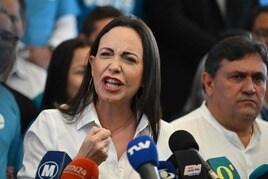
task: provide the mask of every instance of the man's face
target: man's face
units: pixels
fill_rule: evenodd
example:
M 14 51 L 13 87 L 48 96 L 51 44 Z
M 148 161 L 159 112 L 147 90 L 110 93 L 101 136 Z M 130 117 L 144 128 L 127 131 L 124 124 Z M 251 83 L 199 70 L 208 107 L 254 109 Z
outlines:
M 2 74 L 6 70 L 10 63 L 12 63 L 14 59 L 14 53 L 15 45 L 18 39 L 13 32 L 13 25 L 9 16 L 6 14 L 2 12 L 0 12 L 0 74 Z
M 268 48 L 268 12 L 264 12 L 262 13 L 261 13 L 257 16 L 253 25 L 253 33 L 257 38 L 265 43 Z
M 229 119 L 245 119 L 245 118 L 253 120 L 259 113 L 261 109 L 266 88 L 267 68 L 260 55 L 255 53 L 247 55 L 240 60 L 230 61 L 224 59 L 221 63 L 220 68 L 213 79 L 208 73 L 204 72 L 202 78 L 207 80 L 203 80 L 208 96 L 208 106 L 210 106 L 212 113 L 216 118 Z
M 22 37 L 24 32 L 23 29 L 23 25 L 20 13 L 20 8 L 18 0 L 0 0 L 0 6 L 5 8 L 9 15 L 10 15 L 12 23 L 13 23 L 15 34 L 20 37 Z
M 13 32 L 13 25 L 11 21 L 11 20 L 8 15 L 0 12 L 0 43 L 3 43 L 9 46 L 13 46 L 13 43 L 10 43 L 13 41 L 9 41 L 7 37 L 8 37 L 7 33 L 8 34 Z
M 90 37 L 88 37 L 91 42 L 95 42 L 94 41 L 98 34 L 109 22 L 113 20 L 113 18 L 106 18 L 104 19 L 98 20 L 94 22 L 94 29 L 90 35 L 88 36 Z

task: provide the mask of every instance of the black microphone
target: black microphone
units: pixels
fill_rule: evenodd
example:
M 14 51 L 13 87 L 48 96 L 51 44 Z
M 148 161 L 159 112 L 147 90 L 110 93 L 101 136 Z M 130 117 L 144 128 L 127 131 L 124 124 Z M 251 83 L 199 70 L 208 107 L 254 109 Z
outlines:
M 44 156 L 40 162 L 37 170 L 35 178 L 38 179 L 44 179 L 48 178 L 53 179 L 59 179 L 63 170 L 72 160 L 67 153 L 60 151 L 48 151 Z
M 173 154 L 168 160 L 169 161 L 173 163 L 173 164 L 178 170 L 180 177 L 185 178 L 199 178 L 201 179 L 209 177 L 212 179 L 220 179 L 217 175 L 205 161 L 200 155 L 198 152 L 199 148 L 199 147 L 196 141 L 192 135 L 188 132 L 184 130 L 180 130 L 176 131 L 170 136 L 169 141 L 169 146 Z

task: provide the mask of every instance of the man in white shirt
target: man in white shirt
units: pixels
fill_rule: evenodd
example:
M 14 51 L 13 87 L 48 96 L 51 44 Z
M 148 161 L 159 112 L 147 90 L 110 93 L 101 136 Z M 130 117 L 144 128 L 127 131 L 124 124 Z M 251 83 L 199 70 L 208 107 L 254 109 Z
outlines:
M 175 130 L 183 129 L 188 131 L 193 135 L 200 147 L 200 153 L 205 160 L 212 158 L 225 156 L 234 166 L 238 172 L 241 178 L 248 178 L 252 171 L 259 166 L 268 162 L 268 154 L 267 156 L 268 145 L 267 141 L 268 135 L 268 123 L 260 120 L 256 119 L 262 107 L 266 89 L 267 69 L 267 50 L 264 45 L 257 41 L 250 34 L 235 36 L 226 38 L 213 47 L 208 54 L 205 65 L 205 69 L 201 77 L 204 88 L 207 94 L 207 99 L 199 108 L 185 116 L 172 122 Z

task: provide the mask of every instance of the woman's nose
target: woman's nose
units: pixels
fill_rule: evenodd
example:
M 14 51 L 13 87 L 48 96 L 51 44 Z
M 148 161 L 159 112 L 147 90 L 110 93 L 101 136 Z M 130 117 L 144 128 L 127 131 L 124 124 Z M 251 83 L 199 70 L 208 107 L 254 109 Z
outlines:
M 121 59 L 113 59 L 109 66 L 108 70 L 109 68 L 109 72 L 110 71 L 113 73 L 117 73 L 122 71 L 120 60 Z

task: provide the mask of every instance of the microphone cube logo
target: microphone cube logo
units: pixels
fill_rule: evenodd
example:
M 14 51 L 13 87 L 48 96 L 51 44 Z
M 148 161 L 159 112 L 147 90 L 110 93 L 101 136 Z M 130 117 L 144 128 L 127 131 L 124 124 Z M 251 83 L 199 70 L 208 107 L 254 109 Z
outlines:
M 57 164 L 58 163 L 56 163 L 52 161 L 47 161 L 49 162 L 45 162 L 43 165 L 42 164 L 38 170 L 38 176 L 42 179 L 49 179 L 53 178 L 58 174 L 59 168 Z
M 228 178 L 233 179 L 231 178 L 235 178 L 233 174 L 234 170 L 235 170 L 233 166 L 233 165 L 230 164 L 229 167 L 223 166 L 221 166 L 217 167 L 216 171 L 217 175 L 221 178 L 227 178 L 228 175 Z
M 198 165 L 189 165 L 185 166 L 184 172 L 184 176 L 192 176 L 199 175 L 201 173 L 202 165 L 200 164 L 196 164 Z

